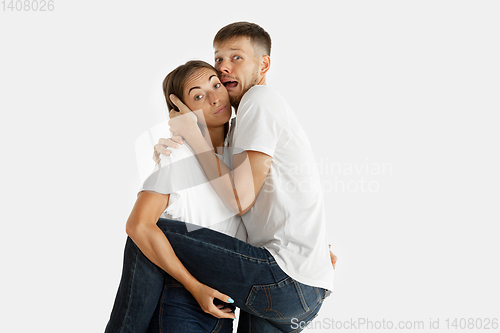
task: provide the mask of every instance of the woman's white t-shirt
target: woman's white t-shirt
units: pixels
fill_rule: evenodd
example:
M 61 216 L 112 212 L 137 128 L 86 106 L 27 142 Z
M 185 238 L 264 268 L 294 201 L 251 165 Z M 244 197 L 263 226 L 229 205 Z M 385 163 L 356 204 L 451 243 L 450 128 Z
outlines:
M 188 228 L 195 230 L 199 227 L 205 227 L 245 241 L 247 237 L 246 230 L 240 216 L 235 215 L 222 201 L 211 185 L 195 155 L 185 140 L 183 145 L 179 145 L 179 149 L 173 149 L 170 156 L 161 155 L 160 163 L 156 165 L 152 173 L 144 182 L 141 191 L 150 191 L 165 194 L 170 194 L 169 203 L 161 217 L 188 222 Z M 228 164 L 231 156 L 225 148 L 224 155 L 217 155 L 223 163 Z

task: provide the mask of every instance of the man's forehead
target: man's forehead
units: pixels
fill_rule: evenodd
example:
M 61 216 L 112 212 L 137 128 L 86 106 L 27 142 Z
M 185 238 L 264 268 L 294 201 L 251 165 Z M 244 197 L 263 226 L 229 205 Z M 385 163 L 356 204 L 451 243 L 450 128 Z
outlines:
M 214 54 L 217 54 L 224 51 L 238 51 L 249 52 L 249 50 L 252 50 L 252 46 L 250 42 L 250 38 L 245 36 L 240 36 L 242 37 L 236 37 L 230 40 L 215 44 L 214 47 Z

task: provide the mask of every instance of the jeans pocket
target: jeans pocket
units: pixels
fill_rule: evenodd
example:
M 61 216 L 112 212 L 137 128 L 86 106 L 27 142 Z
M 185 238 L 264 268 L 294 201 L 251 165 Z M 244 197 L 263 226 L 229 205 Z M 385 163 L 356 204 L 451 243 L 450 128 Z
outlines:
M 301 318 L 309 312 L 311 307 L 315 307 L 318 302 L 316 292 L 312 289 L 304 293 L 304 287 L 314 288 L 299 283 L 288 277 L 276 283 L 263 285 L 254 285 L 251 290 L 247 298 L 246 303 L 250 310 L 260 317 L 278 322 L 288 322 L 293 318 Z

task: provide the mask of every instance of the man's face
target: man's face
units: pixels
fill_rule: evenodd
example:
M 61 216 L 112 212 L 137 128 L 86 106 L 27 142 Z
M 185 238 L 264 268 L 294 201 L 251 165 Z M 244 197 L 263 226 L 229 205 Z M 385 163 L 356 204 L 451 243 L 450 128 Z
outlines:
M 260 82 L 262 78 L 259 71 L 260 57 L 255 55 L 253 46 L 249 38 L 245 37 L 240 37 L 215 45 L 215 67 L 219 73 L 220 79 L 226 88 L 229 94 L 231 103 L 234 107 L 238 106 L 243 95 L 252 87 Z

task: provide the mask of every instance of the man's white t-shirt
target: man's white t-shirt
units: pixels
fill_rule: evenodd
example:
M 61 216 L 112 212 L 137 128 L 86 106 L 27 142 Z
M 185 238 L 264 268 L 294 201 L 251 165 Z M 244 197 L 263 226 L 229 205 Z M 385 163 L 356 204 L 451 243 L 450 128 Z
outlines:
M 141 191 L 150 191 L 165 194 L 170 194 L 168 207 L 160 217 L 188 222 L 194 225 L 186 225 L 196 231 L 196 226 L 209 228 L 246 242 L 246 229 L 239 216 L 235 216 L 234 212 L 228 209 L 214 190 L 190 146 L 185 142 L 167 156 L 161 155 L 161 161 L 155 167 L 152 173 L 144 182 Z M 232 156 L 225 148 L 224 155 L 217 155 L 223 163 L 228 163 Z
M 318 170 L 309 141 L 298 120 L 284 99 L 273 88 L 258 85 L 251 88 L 243 97 L 238 108 L 232 143 L 235 154 L 244 150 L 259 151 L 272 157 L 272 164 L 268 175 L 254 205 L 242 218 L 247 230 L 248 237 L 247 242 L 255 246 L 266 248 L 273 256 L 282 270 L 295 280 L 305 284 L 333 290 L 334 273 L 330 258 L 324 212 L 324 202 Z

